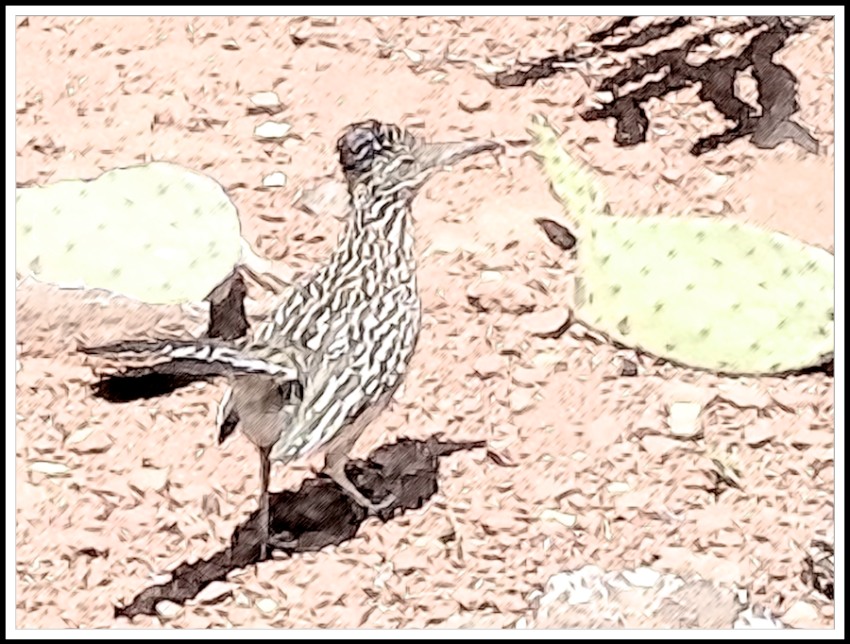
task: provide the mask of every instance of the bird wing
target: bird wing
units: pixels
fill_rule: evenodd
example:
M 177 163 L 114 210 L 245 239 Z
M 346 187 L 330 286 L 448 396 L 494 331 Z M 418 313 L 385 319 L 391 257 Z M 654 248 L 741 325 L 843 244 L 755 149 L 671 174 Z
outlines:
M 303 397 L 297 406 L 291 420 L 272 450 L 271 458 L 284 461 L 303 456 L 322 446 L 371 407 L 382 407 L 401 382 L 416 341 L 419 311 L 415 293 L 399 286 L 369 300 L 364 300 L 344 315 L 332 318 L 330 329 L 324 333 L 319 350 L 300 349 L 298 358 L 303 366 Z
M 214 339 L 125 341 L 94 347 L 79 346 L 77 350 L 88 355 L 109 356 L 124 356 L 130 354 L 143 359 L 160 358 L 166 360 L 158 365 L 132 368 L 132 370 L 152 370 L 175 375 L 179 372 L 200 377 L 205 373 L 210 376 L 234 373 L 267 373 L 272 375 L 289 376 L 297 373 L 284 363 L 278 363 L 255 356 L 251 352 Z

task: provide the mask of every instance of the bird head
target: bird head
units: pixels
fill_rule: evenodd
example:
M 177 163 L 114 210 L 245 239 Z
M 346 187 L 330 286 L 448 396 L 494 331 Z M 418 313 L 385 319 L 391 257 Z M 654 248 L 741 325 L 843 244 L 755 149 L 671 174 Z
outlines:
M 478 140 L 448 143 L 427 143 L 416 138 L 408 132 L 395 125 L 381 123 L 375 120 L 370 120 L 350 125 L 339 139 L 337 146 L 343 170 L 351 191 L 366 189 L 375 196 L 392 194 L 398 192 L 412 198 L 425 182 L 438 171 L 479 153 L 503 149 L 500 144 L 487 140 Z

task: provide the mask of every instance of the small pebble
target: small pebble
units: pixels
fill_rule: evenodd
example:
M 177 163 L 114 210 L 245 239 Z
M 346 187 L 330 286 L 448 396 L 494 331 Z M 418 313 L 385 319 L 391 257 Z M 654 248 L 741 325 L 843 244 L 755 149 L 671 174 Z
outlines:
M 276 92 L 270 92 L 260 92 L 255 94 L 250 97 L 251 102 L 257 107 L 266 108 L 272 108 L 279 107 L 281 104 L 280 100 Z
M 254 133 L 258 138 L 273 139 L 280 139 L 287 135 L 291 129 L 291 125 L 287 123 L 276 122 L 272 121 L 266 121 L 255 128 Z
M 195 600 L 200 603 L 212 603 L 221 601 L 232 595 L 234 587 L 233 584 L 219 581 L 213 581 L 202 589 L 195 597 Z
M 269 598 L 261 598 L 256 601 L 256 606 L 262 613 L 267 614 L 272 614 L 277 611 L 278 605 L 275 601 Z
M 623 482 L 612 482 L 607 486 L 607 490 L 612 494 L 622 494 L 630 491 L 631 489 L 627 483 Z
M 563 250 L 571 250 L 576 244 L 576 237 L 564 226 L 552 220 L 551 219 L 535 219 L 535 223 L 541 226 L 550 241 Z
M 262 182 L 264 187 L 282 187 L 286 185 L 287 177 L 283 172 L 275 172 L 264 177 Z
M 638 371 L 637 364 L 633 361 L 624 358 L 622 365 L 620 375 L 624 377 L 633 377 L 637 375 Z
M 165 619 L 171 619 L 177 616 L 177 614 L 181 611 L 182 607 L 180 605 L 168 600 L 162 600 L 156 604 L 155 610 L 159 616 Z
M 635 587 L 646 588 L 650 588 L 654 587 L 661 577 L 661 574 L 647 567 L 641 567 L 631 571 L 627 570 L 622 573 L 623 576 L 629 584 Z
M 69 467 L 66 465 L 61 463 L 42 461 L 36 461 L 31 466 L 31 470 L 37 472 L 41 473 L 47 476 L 66 476 L 69 472 Z
M 404 49 L 403 52 L 408 58 L 412 62 L 418 64 L 423 61 L 424 57 L 420 52 L 410 49 Z
M 574 527 L 577 521 L 577 517 L 575 515 L 569 514 L 554 510 L 546 509 L 541 513 L 540 518 L 545 521 L 553 521 L 570 528 Z
M 701 404 L 692 402 L 674 402 L 669 406 L 668 423 L 671 433 L 677 436 L 686 437 L 692 437 L 698 434 L 701 429 L 699 421 L 699 417 L 701 412 Z
M 522 326 L 526 332 L 533 336 L 548 339 L 556 339 L 563 335 L 566 331 L 569 324 L 571 315 L 569 309 L 565 308 L 553 308 L 542 311 L 536 311 L 522 316 L 521 322 Z

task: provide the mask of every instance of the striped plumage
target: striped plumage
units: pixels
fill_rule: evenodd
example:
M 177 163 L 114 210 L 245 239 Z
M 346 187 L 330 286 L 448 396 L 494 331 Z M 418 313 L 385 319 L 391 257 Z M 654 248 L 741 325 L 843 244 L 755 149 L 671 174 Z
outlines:
M 396 177 L 398 159 L 411 156 L 410 176 L 416 171 L 415 162 L 403 143 L 385 150 L 386 158 L 376 159 L 370 172 L 355 178 L 352 215 L 338 246 L 327 263 L 308 280 L 290 290 L 269 320 L 259 327 L 244 352 L 274 363 L 296 363 L 299 373 L 310 374 L 303 379 L 303 397 L 297 404 L 270 456 L 285 462 L 305 455 L 320 446 L 366 406 L 390 394 L 400 383 L 420 330 L 420 302 L 417 289 L 410 202 L 414 192 Z M 381 125 L 379 130 L 388 132 L 387 141 L 397 128 Z
M 93 353 L 148 352 L 168 358 L 152 368 L 165 372 L 177 364 L 195 374 L 226 375 L 231 383 L 219 413 L 220 441 L 238 427 L 260 450 L 262 479 L 261 518 L 267 531 L 269 459 L 287 462 L 326 447 L 326 472 L 359 503 L 373 510 L 392 502 L 391 498 L 376 507 L 352 485 L 343 472 L 347 454 L 364 428 L 387 404 L 402 380 L 420 332 L 420 301 L 417 288 L 411 203 L 419 187 L 440 167 L 476 153 L 499 147 L 492 143 L 423 144 L 396 126 L 370 121 L 350 126 L 337 145 L 351 200 L 351 214 L 338 245 L 329 260 L 314 273 L 285 292 L 278 307 L 249 337 L 230 343 L 189 341 L 183 342 L 123 343 L 86 351 Z M 266 535 L 266 543 L 278 545 Z

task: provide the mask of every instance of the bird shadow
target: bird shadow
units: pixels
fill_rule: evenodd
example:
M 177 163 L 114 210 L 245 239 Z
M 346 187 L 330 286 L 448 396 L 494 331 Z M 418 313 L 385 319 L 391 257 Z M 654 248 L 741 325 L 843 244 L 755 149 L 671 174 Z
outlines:
M 486 442 L 446 442 L 432 436 L 426 441 L 403 439 L 394 444 L 381 446 L 365 460 L 353 460 L 345 466 L 349 478 L 366 497 L 377 503 L 391 494 L 394 501 L 380 512 L 378 517 L 384 524 L 403 512 L 420 508 L 438 491 L 437 472 L 440 458 L 459 451 L 485 447 Z M 367 511 L 348 497 L 332 480 L 320 474 L 305 481 L 297 491 L 285 491 L 270 494 L 270 518 L 273 533 L 279 540 L 293 542 L 293 548 L 279 550 L 287 554 L 319 551 L 329 545 L 338 545 L 353 538 L 367 517 Z M 246 521 L 235 529 L 228 547 L 207 559 L 181 565 L 171 572 L 171 581 L 146 588 L 126 606 L 115 608 L 115 616 L 131 618 L 138 615 L 155 615 L 158 602 L 167 600 L 181 605 L 194 598 L 211 582 L 224 580 L 232 570 L 246 567 L 264 560 L 261 555 L 258 512 L 254 512 Z M 264 559 L 273 558 L 270 551 Z

